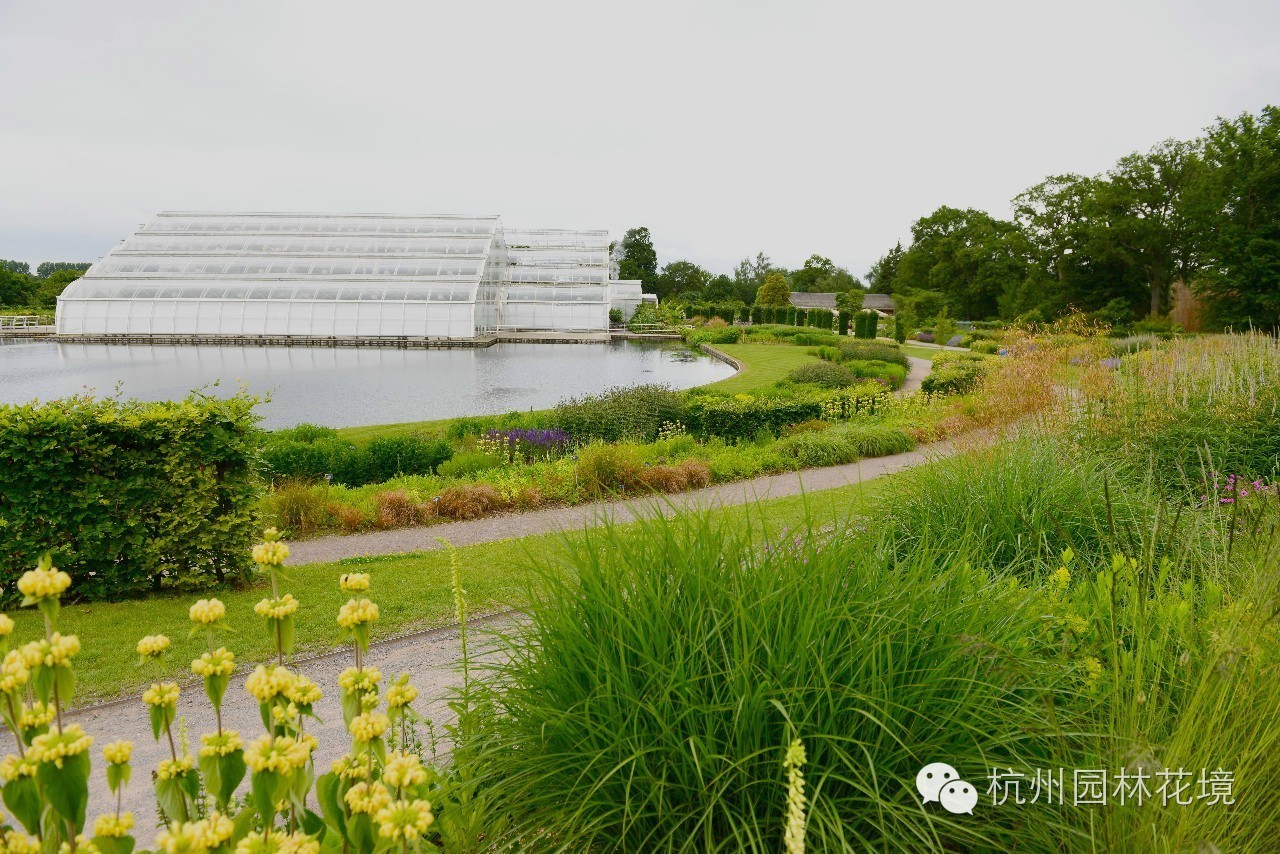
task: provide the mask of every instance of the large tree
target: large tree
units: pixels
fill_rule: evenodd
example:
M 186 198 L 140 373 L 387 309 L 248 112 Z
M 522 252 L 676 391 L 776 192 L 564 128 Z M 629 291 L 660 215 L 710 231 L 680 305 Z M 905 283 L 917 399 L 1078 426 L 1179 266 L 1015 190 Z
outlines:
M 656 251 L 653 245 L 650 232 L 646 227 L 631 228 L 626 232 L 618 249 L 619 279 L 640 280 L 644 285 L 646 290 L 651 290 L 658 273 L 658 263 Z
M 890 250 L 872 266 L 867 276 L 869 290 L 874 293 L 891 294 L 894 290 L 894 282 L 904 251 L 900 241 Z
M 780 272 L 775 271 L 769 273 L 755 296 L 755 304 L 763 306 L 786 306 L 790 304 L 790 297 L 791 291 L 786 279 Z
M 677 295 L 696 293 L 699 299 L 703 298 L 705 289 L 712 279 L 712 274 L 700 266 L 690 261 L 681 260 L 668 263 L 654 280 L 652 291 L 657 294 L 661 301 Z
M 1096 187 L 1095 197 L 1101 224 L 1094 232 L 1090 251 L 1095 257 L 1116 259 L 1141 273 L 1149 289 L 1149 310 L 1153 317 L 1166 311 L 1170 289 L 1175 280 L 1188 281 L 1198 267 L 1198 246 L 1205 226 L 1191 213 L 1197 209 L 1192 197 L 1201 180 L 1203 164 L 1195 143 L 1169 140 L 1158 145 L 1146 154 L 1134 153 L 1123 158 Z
M 998 220 L 981 211 L 970 209 L 962 210 L 943 206 L 912 226 L 913 242 L 903 255 L 894 278 L 894 292 L 908 297 L 914 292 L 925 316 L 924 306 L 932 308 L 937 302 L 926 294 L 937 293 L 953 314 L 967 320 L 993 317 L 999 314 L 1002 297 L 1021 288 L 1027 277 L 1029 247 L 1026 239 L 1014 223 Z
M 822 293 L 842 293 L 855 289 L 862 290 L 862 283 L 847 270 L 836 266 L 830 259 L 814 254 L 807 259 L 801 269 L 791 272 L 791 288 L 797 292 Z
M 750 258 L 743 259 L 735 268 L 733 277 L 735 297 L 749 304 L 754 300 L 759 288 L 763 285 L 768 274 L 778 269 L 772 263 L 771 259 L 763 252 L 758 252 L 754 259 Z
M 1208 132 L 1204 148 L 1206 171 L 1200 209 L 1215 222 L 1204 243 L 1204 266 L 1195 288 L 1206 304 L 1209 319 L 1221 326 L 1254 326 L 1275 330 L 1280 323 L 1280 107 L 1266 106 L 1257 117 L 1246 113 L 1233 120 L 1220 119 Z

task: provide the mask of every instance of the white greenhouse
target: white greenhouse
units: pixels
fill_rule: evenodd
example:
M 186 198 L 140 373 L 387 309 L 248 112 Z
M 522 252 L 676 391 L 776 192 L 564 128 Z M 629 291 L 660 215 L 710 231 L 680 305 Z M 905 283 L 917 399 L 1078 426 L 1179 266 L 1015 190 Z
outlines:
M 65 290 L 57 305 L 57 330 L 60 335 L 387 339 L 478 339 L 509 330 L 572 332 L 606 332 L 612 306 L 629 316 L 639 297 L 636 283 L 614 280 L 607 231 L 504 230 L 498 216 L 442 216 L 180 213 L 165 212 L 154 217 Z

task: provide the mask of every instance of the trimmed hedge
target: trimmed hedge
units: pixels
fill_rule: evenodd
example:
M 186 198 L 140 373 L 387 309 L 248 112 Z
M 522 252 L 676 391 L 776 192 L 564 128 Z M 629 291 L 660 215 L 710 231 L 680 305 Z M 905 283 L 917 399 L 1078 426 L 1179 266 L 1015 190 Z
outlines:
M 574 444 L 585 444 L 595 441 L 611 442 L 628 441 L 653 442 L 663 422 L 680 422 L 684 416 L 684 394 L 665 385 L 642 385 L 629 387 L 613 387 L 601 393 L 562 400 L 553 410 L 553 422 L 566 432 Z
M 291 430 L 282 430 L 269 435 L 262 453 L 267 475 L 274 480 L 291 479 L 318 481 L 330 474 L 335 482 L 352 487 L 387 481 L 401 475 L 426 475 L 435 473 L 440 465 L 452 456 L 452 446 L 444 440 L 430 440 L 411 435 L 403 436 L 377 437 L 362 446 L 340 439 L 335 430 L 306 424 Z
M 17 602 L 16 581 L 46 551 L 52 551 L 55 564 L 72 576 L 75 595 L 94 600 L 128 598 L 167 587 L 189 590 L 246 577 L 253 567 L 249 557 L 255 538 L 254 510 L 261 491 L 258 456 L 262 437 L 252 410 L 258 399 L 242 393 L 224 400 L 194 394 L 183 401 L 157 402 L 76 397 L 44 404 L 0 406 L 0 581 L 4 586 L 3 604 Z

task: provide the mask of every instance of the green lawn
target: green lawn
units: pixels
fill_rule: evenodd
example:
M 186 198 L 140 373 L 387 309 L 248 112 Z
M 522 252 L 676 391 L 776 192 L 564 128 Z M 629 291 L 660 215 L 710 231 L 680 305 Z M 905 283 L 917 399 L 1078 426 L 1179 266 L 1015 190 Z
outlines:
M 83 649 L 74 662 L 78 682 L 73 706 L 133 693 L 160 675 L 187 681 L 193 679 L 188 663 L 205 649 L 203 638 L 189 639 L 188 607 L 205 593 L 114 603 L 68 605 L 61 610 L 60 631 L 79 635 Z M 385 639 L 411 631 L 454 623 L 449 555 L 446 550 L 403 555 L 355 559 L 288 569 L 282 591 L 292 592 L 302 603 L 296 616 L 297 653 L 326 651 L 338 646 L 337 608 L 349 597 L 338 589 L 337 576 L 356 569 L 373 573 L 371 596 L 380 606 L 380 618 L 374 628 L 374 639 Z M 464 587 L 472 614 L 490 613 L 522 604 L 530 555 L 552 556 L 562 541 L 559 535 L 542 535 L 458 548 Z M 752 508 L 731 506 L 714 512 L 744 520 L 766 518 L 772 530 L 795 526 L 804 518 L 806 505 L 816 520 L 831 520 L 869 507 L 873 496 L 890 481 L 882 478 L 869 484 L 762 502 Z M 228 622 L 236 631 L 223 636 L 222 642 L 237 655 L 239 667 L 232 684 L 239 685 L 247 675 L 245 665 L 266 660 L 273 654 L 263 620 L 253 613 L 253 605 L 267 593 L 261 584 L 251 588 L 217 592 L 228 608 Z M 170 635 L 174 646 L 162 670 L 136 667 L 134 648 L 140 636 L 159 633 Z M 10 612 L 18 625 L 11 639 L 18 645 L 43 633 L 39 615 L 32 608 Z
M 732 377 L 710 384 L 705 388 L 728 393 L 747 393 L 767 387 L 784 378 L 794 368 L 821 360 L 808 354 L 809 347 L 784 344 L 721 344 L 714 347 L 743 363 L 745 368 Z

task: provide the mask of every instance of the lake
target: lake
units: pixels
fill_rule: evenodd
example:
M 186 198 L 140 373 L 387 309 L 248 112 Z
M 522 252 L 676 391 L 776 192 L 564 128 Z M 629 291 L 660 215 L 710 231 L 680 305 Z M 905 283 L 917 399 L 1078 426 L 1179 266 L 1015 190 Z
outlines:
M 181 399 L 191 391 L 219 383 L 217 392 L 229 395 L 242 386 L 272 399 L 258 408 L 268 429 L 307 423 L 336 427 L 411 421 L 548 408 L 564 397 L 599 392 L 611 386 L 660 383 L 684 389 L 732 376 L 732 367 L 676 343 L 617 341 L 607 344 L 543 344 L 503 343 L 482 349 L 408 350 L 381 348 L 102 345 L 0 338 L 0 403 L 46 401 L 91 391 L 101 397 L 115 394 L 147 400 Z

